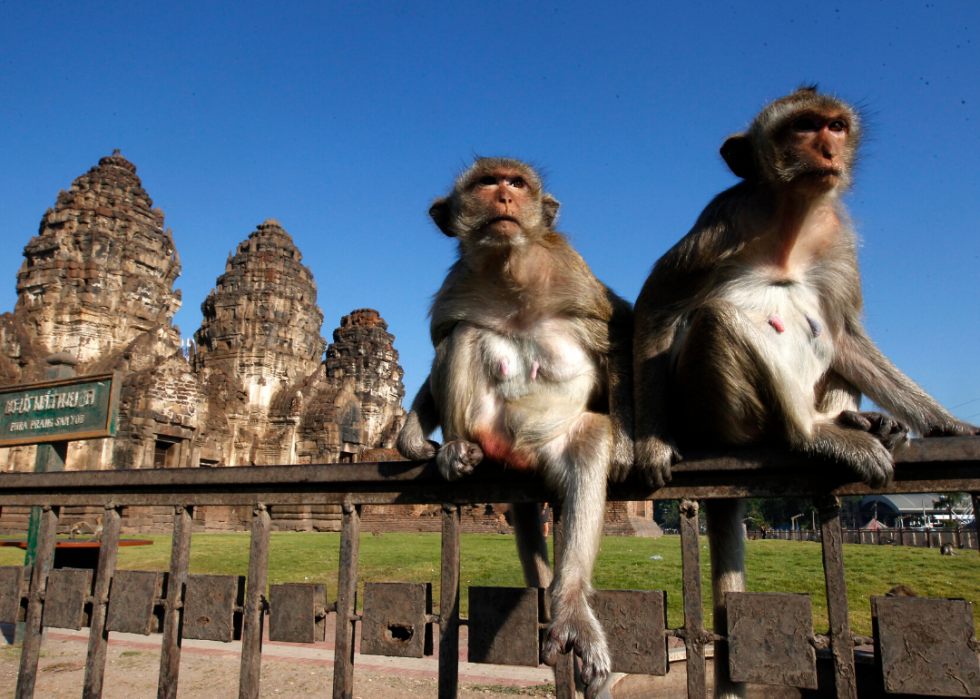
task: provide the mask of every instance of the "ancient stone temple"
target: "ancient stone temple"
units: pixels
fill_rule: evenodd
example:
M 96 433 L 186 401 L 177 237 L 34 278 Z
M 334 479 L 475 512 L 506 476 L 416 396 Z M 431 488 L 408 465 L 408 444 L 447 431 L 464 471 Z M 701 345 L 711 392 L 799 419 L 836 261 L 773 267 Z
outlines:
M 144 370 L 179 350 L 179 331 L 170 324 L 180 304 L 180 292 L 171 288 L 181 268 L 170 231 L 163 228 L 164 212 L 155 207 L 136 174 L 136 167 L 116 151 L 73 182 L 69 191 L 59 192 L 54 210 L 49 208 L 42 218 L 38 235 L 29 240 L 23 252 L 25 258 L 17 277 L 18 298 L 14 312 L 0 315 L 0 379 L 9 384 L 44 379 L 44 357 L 65 350 L 79 360 L 78 374 L 88 374 L 119 369 L 127 373 Z M 112 440 L 73 442 L 69 450 L 69 468 L 105 468 L 112 460 Z M 0 469 L 32 469 L 34 446 L 0 450 Z
M 150 199 L 136 174 L 136 167 L 116 152 L 75 180 L 68 192 L 60 191 L 54 209 L 49 209 L 42 218 L 38 235 L 30 240 L 23 250 L 25 259 L 17 277 L 18 299 L 14 314 L 28 324 L 28 333 L 38 346 L 69 351 L 84 365 L 117 351 L 154 326 L 169 326 L 180 305 L 180 292 L 171 288 L 180 271 L 180 264 L 169 229 L 163 230 L 164 214 Z
M 240 244 L 202 306 L 204 318 L 188 358 L 181 348 L 179 330 L 171 324 L 181 294 L 172 287 L 181 267 L 170 232 L 163 229 L 164 216 L 142 188 L 135 166 L 115 151 L 58 195 L 56 207 L 43 215 L 39 234 L 28 242 L 17 281 L 18 299 L 14 312 L 0 315 L 0 384 L 14 384 L 44 379 L 45 357 L 65 350 L 78 360 L 78 375 L 116 371 L 121 382 L 118 427 L 115 438 L 71 442 L 66 463 L 68 470 L 238 466 L 282 463 L 356 461 L 364 454 L 390 458 L 394 439 L 404 419 L 402 372 L 387 326 L 375 310 L 360 310 L 344 317 L 324 362 L 323 319 L 312 274 L 289 234 L 270 218 Z M 293 528 L 335 528 L 335 513 L 279 511 L 276 521 Z M 124 532 L 166 528 L 167 515 L 152 508 L 133 508 L 124 513 Z M 241 514 L 228 508 L 201 508 L 198 523 L 208 529 L 241 528 Z M 32 470 L 35 447 L 0 448 L 0 471 Z M 22 529 L 25 516 L 7 507 L 0 518 L 0 532 Z
M 301 264 L 302 256 L 290 236 L 275 219 L 269 219 L 257 227 L 227 260 L 225 273 L 217 278 L 216 287 L 202 305 L 203 322 L 195 337 L 197 351 L 194 363 L 196 370 L 221 365 L 227 372 L 238 376 L 245 386 L 249 405 L 266 409 L 279 389 L 303 379 L 315 371 L 320 363 L 326 343 L 320 333 L 324 315 L 316 304 L 317 290 L 310 269 Z

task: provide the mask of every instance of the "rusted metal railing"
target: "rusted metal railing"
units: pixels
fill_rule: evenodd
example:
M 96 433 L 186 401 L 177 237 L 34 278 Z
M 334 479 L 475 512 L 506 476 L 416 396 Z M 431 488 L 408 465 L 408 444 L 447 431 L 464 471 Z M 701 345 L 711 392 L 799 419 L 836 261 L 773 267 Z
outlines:
M 486 465 L 470 477 L 451 484 L 443 481 L 432 464 L 386 462 L 229 468 L 6 474 L 0 476 L 0 507 L 40 506 L 43 512 L 35 565 L 0 567 L 0 622 L 27 621 L 15 697 L 33 697 L 43 626 L 80 627 L 85 621 L 80 605 L 91 604 L 89 644 L 82 695 L 87 699 L 101 697 L 109 633 L 120 631 L 151 633 L 155 608 L 164 610 L 158 697 L 177 697 L 181 637 L 242 641 L 239 697 L 251 699 L 259 695 L 262 630 L 268 613 L 272 640 L 322 641 L 325 612 L 336 610 L 333 697 L 353 697 L 355 624 L 387 624 L 389 655 L 430 653 L 432 644 L 408 641 L 439 626 L 439 699 L 457 697 L 459 626 L 470 624 L 470 658 L 534 665 L 545 613 L 537 591 L 515 591 L 515 604 L 496 618 L 492 609 L 471 607 L 469 619 L 459 619 L 460 505 L 489 502 L 552 502 L 554 498 L 541 481 Z M 687 693 L 692 699 L 706 697 L 706 645 L 726 643 L 733 680 L 816 689 L 815 649 L 830 646 L 836 697 L 858 697 L 853 646 L 873 639 L 854 637 L 849 626 L 838 495 L 968 491 L 980 495 L 980 437 L 916 440 L 897 455 L 896 479 L 881 490 L 849 482 L 848 474 L 836 465 L 775 450 L 701 455 L 675 466 L 673 481 L 655 493 L 634 482 L 610 485 L 609 500 L 680 499 L 685 625 L 679 629 L 666 629 L 664 593 L 598 591 L 595 605 L 601 620 L 629 633 L 609 633 L 615 670 L 664 674 L 668 668 L 665 637 L 683 638 L 686 650 Z M 800 595 L 730 595 L 727 636 L 703 628 L 698 500 L 706 498 L 812 496 L 819 509 L 830 626 L 828 638 L 813 633 L 808 600 Z M 875 643 L 886 690 L 980 697 L 980 670 L 969 602 L 909 599 L 874 602 Z M 442 503 L 441 591 L 438 614 L 433 614 L 425 585 L 372 586 L 361 616 L 355 609 L 361 505 Z M 339 504 L 343 513 L 336 603 L 327 604 L 321 584 L 266 586 L 272 510 L 279 506 Z M 210 505 L 252 507 L 251 544 L 246 588 L 238 576 L 194 576 L 188 574 L 193 508 Z M 115 571 L 121 507 L 168 506 L 175 512 L 169 574 Z M 79 505 L 105 508 L 101 551 L 94 577 L 52 569 L 60 509 Z M 558 698 L 574 697 L 572 658 L 564 655 L 556 673 Z M 927 648 L 903 654 L 904 631 L 929 639 Z M 560 505 L 556 511 L 555 553 L 562 554 Z M 386 620 L 374 619 L 368 608 L 385 610 Z

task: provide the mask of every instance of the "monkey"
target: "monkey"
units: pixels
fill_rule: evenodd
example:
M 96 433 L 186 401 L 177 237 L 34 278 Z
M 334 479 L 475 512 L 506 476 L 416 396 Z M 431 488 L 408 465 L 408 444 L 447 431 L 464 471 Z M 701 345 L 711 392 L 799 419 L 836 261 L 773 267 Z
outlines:
M 781 444 L 796 452 L 826 457 L 849 468 L 859 480 L 879 487 L 893 477 L 892 449 L 906 441 L 909 428 L 921 436 L 976 435 L 979 428 L 956 419 L 900 371 L 879 350 L 861 327 L 862 295 L 856 255 L 857 240 L 841 198 L 850 184 L 861 135 L 860 113 L 842 101 L 807 86 L 764 107 L 745 132 L 728 137 L 721 148 L 721 157 L 741 182 L 716 196 L 699 216 L 691 231 L 657 261 L 635 304 L 634 356 L 636 467 L 652 488 L 660 488 L 670 477 L 670 468 L 687 448 Z M 744 551 L 739 523 L 744 515 L 742 500 L 710 500 L 706 506 L 712 568 L 715 630 L 726 633 L 725 592 L 744 590 Z M 729 681 L 727 649 L 716 650 L 716 696 L 742 696 L 744 688 Z M 888 412 L 860 412 L 862 393 Z
M 943 556 L 954 556 L 958 555 L 954 548 L 952 544 L 947 542 L 943 544 L 940 548 L 940 554 Z
M 88 521 L 80 520 L 70 527 L 69 535 L 69 539 L 74 540 L 77 535 L 87 533 L 83 530 L 86 528 L 91 536 L 88 541 L 93 542 L 101 541 L 103 532 L 102 515 L 96 516 L 96 526 L 93 527 Z
M 435 354 L 430 374 L 416 396 L 397 441 L 398 450 L 410 460 L 435 460 L 442 476 L 451 482 L 468 474 L 485 458 L 503 464 L 507 470 L 537 472 L 562 501 L 565 523 L 565 549 L 552 580 L 538 503 L 516 504 L 512 511 L 517 544 L 527 586 L 550 589 L 551 617 L 541 658 L 553 666 L 559 654 L 573 650 L 582 660 L 581 678 L 589 698 L 598 692 L 609 673 L 610 659 L 604 634 L 590 606 L 591 577 L 602 534 L 607 478 L 622 480 L 632 469 L 632 307 L 595 278 L 587 264 L 555 227 L 560 202 L 544 191 L 541 177 L 529 164 L 509 158 L 478 158 L 458 178 L 447 196 L 435 200 L 428 213 L 440 231 L 458 241 L 458 256 L 432 303 L 430 332 Z M 440 445 L 428 438 L 440 426 L 446 443 Z
M 900 584 L 893 587 L 885 593 L 885 597 L 917 597 L 916 591 L 904 584 Z

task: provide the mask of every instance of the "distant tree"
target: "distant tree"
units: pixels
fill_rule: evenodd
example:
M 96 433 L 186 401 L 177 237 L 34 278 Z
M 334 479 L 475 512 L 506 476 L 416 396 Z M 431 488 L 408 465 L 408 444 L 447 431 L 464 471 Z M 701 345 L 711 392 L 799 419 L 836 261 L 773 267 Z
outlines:
M 680 518 L 677 500 L 659 500 L 655 502 L 654 515 L 654 520 L 663 528 L 674 529 L 678 529 L 680 524 Z

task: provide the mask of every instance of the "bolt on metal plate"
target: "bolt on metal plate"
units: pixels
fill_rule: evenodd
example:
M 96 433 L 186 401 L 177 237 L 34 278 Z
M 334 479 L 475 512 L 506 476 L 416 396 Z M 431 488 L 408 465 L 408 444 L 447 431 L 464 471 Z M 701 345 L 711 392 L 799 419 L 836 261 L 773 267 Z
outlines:
M 980 697 L 980 665 L 976 652 L 969 647 L 974 634 L 972 603 L 964 600 L 921 598 L 899 598 L 871 597 L 876 656 L 880 660 L 886 692 L 938 696 Z
M 666 591 L 655 591 L 598 590 L 591 600 L 592 608 L 605 632 L 610 651 L 612 671 L 635 674 L 666 675 L 669 667 L 666 637 Z
M 725 596 L 728 613 L 728 638 L 732 681 L 767 685 L 786 686 L 809 689 L 817 689 L 816 653 L 811 641 L 813 637 L 812 612 L 809 594 L 738 593 L 728 592 Z
M 326 584 L 296 583 L 270 585 L 269 604 L 269 640 L 277 642 L 310 643 L 325 641 L 325 627 Z
M 542 604 L 543 590 L 531 588 L 469 587 L 469 623 L 468 662 L 529 666 L 538 666 L 540 657 L 539 610 Z
M 365 583 L 360 648 L 362 654 L 418 658 L 432 654 L 432 625 L 426 622 L 426 615 L 432 613 L 431 583 Z
M 32 568 L 28 566 L 1 566 L 0 571 L 0 623 L 14 624 L 25 619 L 25 609 L 22 603 L 22 599 L 27 597 L 29 589 Z
M 225 575 L 189 575 L 186 583 L 183 609 L 182 638 L 186 639 L 209 640 L 229 642 L 240 638 L 242 613 L 241 609 L 244 598 L 245 580 L 244 576 Z
M 46 627 L 68 628 L 77 630 L 86 625 L 85 600 L 90 597 L 92 592 L 93 571 L 89 569 L 51 569 L 48 576 L 45 593 L 42 624 Z
M 107 631 L 148 635 L 159 628 L 158 621 L 154 614 L 155 602 L 163 596 L 163 590 L 169 574 L 152 571 L 134 571 L 116 570 L 113 575 L 110 588 L 106 627 Z

